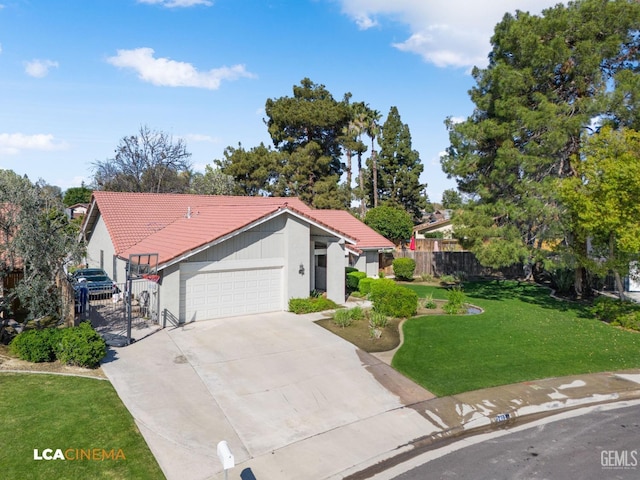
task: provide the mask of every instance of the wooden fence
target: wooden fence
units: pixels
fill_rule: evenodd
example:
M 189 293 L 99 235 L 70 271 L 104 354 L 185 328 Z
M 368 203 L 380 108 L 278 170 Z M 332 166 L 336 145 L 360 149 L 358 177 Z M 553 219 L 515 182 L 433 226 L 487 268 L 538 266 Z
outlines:
M 406 257 L 414 259 L 416 263 L 415 276 L 430 275 L 436 277 L 444 275 L 458 275 L 467 278 L 523 278 L 523 265 L 517 265 L 497 270 L 482 266 L 472 252 L 466 251 L 424 251 L 404 249 L 397 249 L 392 255 L 387 254 L 380 265 L 386 274 L 393 274 L 392 259 Z

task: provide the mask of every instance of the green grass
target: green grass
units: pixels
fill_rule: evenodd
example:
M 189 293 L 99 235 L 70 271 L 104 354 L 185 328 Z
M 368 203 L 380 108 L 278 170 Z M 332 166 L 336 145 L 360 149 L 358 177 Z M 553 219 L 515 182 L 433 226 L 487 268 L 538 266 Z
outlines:
M 464 289 L 468 302 L 481 307 L 486 311 L 478 315 L 444 315 L 419 317 L 407 321 L 404 326 L 405 343 L 393 358 L 393 366 L 438 396 L 452 395 L 461 392 L 530 380 L 576 374 L 617 370 L 640 367 L 640 334 L 619 329 L 588 317 L 585 305 L 556 300 L 550 297 L 547 289 L 530 284 L 502 283 L 466 283 Z M 446 298 L 446 290 L 417 285 L 408 287 L 424 296 L 431 292 L 435 298 Z
M 131 417 L 109 382 L 86 378 L 55 375 L 1 373 L 0 378 L 0 477 L 7 480 L 38 479 L 163 479 L 163 474 Z M 58 449 L 88 449 L 121 450 L 126 459 L 112 460 L 34 460 L 34 449 L 38 449 L 41 454 L 45 448 Z

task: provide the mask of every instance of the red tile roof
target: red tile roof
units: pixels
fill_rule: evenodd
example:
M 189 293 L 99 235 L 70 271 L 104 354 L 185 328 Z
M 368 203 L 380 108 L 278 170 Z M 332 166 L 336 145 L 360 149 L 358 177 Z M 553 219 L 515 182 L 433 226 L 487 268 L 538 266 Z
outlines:
M 346 212 L 311 209 L 296 197 L 264 197 L 129 193 L 95 191 L 93 197 L 92 208 L 86 218 L 84 227 L 86 231 L 91 231 L 99 210 L 118 255 L 126 259 L 130 253 L 159 253 L 159 263 L 162 264 L 222 238 L 285 210 L 307 219 L 355 242 L 358 249 L 393 247 L 394 245 Z

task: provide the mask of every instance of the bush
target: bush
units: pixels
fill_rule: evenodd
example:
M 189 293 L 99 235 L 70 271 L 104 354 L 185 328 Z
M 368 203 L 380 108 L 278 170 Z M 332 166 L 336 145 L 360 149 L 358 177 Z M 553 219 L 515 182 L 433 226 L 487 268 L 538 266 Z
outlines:
M 363 295 L 367 295 L 369 294 L 371 289 L 371 284 L 376 280 L 372 278 L 361 278 L 358 285 L 359 292 L 363 294 Z
M 293 298 L 289 300 L 289 311 L 298 314 L 303 314 L 323 311 L 338 308 L 338 306 L 335 302 L 323 297 L 318 297 L 316 298 Z
M 340 309 L 335 312 L 333 319 L 333 322 L 338 326 L 343 328 L 347 327 L 351 325 L 353 321 L 353 319 L 350 314 L 349 310 L 344 309 Z
M 56 352 L 57 357 L 62 363 L 89 368 L 93 368 L 97 367 L 106 354 L 106 345 L 103 339 L 91 326 L 89 322 L 83 322 L 77 327 L 68 328 L 62 330 Z
M 348 291 L 353 291 L 358 290 L 358 287 L 360 280 L 366 278 L 366 272 L 354 271 L 356 272 L 351 272 L 347 273 L 346 278 L 346 286 Z
M 640 306 L 634 302 L 630 301 L 620 301 L 619 299 L 603 296 L 596 298 L 589 310 L 592 315 L 598 319 L 605 322 L 610 323 L 617 321 L 621 317 L 631 313 L 640 309 Z
M 465 304 L 466 297 L 461 287 L 458 286 L 453 288 L 447 292 L 447 303 L 443 306 L 443 310 L 448 314 L 454 314 L 463 313 Z
M 417 310 L 417 304 L 418 298 L 415 292 L 407 288 L 403 287 L 388 279 L 379 279 L 371 284 L 370 298 L 373 303 L 373 308 L 376 312 L 393 317 L 404 318 L 413 316 Z
M 393 268 L 395 277 L 401 280 L 412 280 L 415 271 L 416 263 L 414 259 L 408 258 L 397 258 L 393 260 Z
M 611 322 L 611 325 L 620 326 L 624 328 L 640 331 L 640 310 L 635 310 L 635 311 L 619 316 L 615 321 Z
M 60 337 L 61 330 L 54 328 L 47 328 L 38 330 L 26 330 L 16 336 L 12 341 L 10 345 L 11 352 L 23 360 L 36 363 L 43 362 L 50 362 L 56 359 L 56 345 Z

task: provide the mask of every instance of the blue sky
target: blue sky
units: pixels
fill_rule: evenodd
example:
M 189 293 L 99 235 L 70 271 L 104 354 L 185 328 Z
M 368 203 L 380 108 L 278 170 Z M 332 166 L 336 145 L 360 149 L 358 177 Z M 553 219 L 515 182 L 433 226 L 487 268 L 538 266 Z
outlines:
M 185 140 L 196 170 L 223 156 L 224 148 L 241 144 L 246 148 L 271 143 L 264 121 L 265 100 L 292 95 L 292 87 L 306 77 L 326 87 L 338 101 L 349 91 L 354 102 L 363 101 L 382 113 L 384 122 L 391 106 L 397 107 L 403 122 L 410 127 L 413 144 L 425 166 L 422 178 L 431 201 L 440 201 L 443 189 L 456 187 L 441 171 L 439 157 L 449 144 L 444 122 L 446 117 L 465 118 L 474 108 L 467 95 L 474 82 L 469 74 L 472 65 L 485 66 L 492 29 L 507 11 L 523 10 L 537 13 L 557 0 L 269 0 L 0 0 L 0 167 L 65 188 L 91 182 L 92 162 L 112 157 L 121 137 L 136 134 L 142 124 Z

